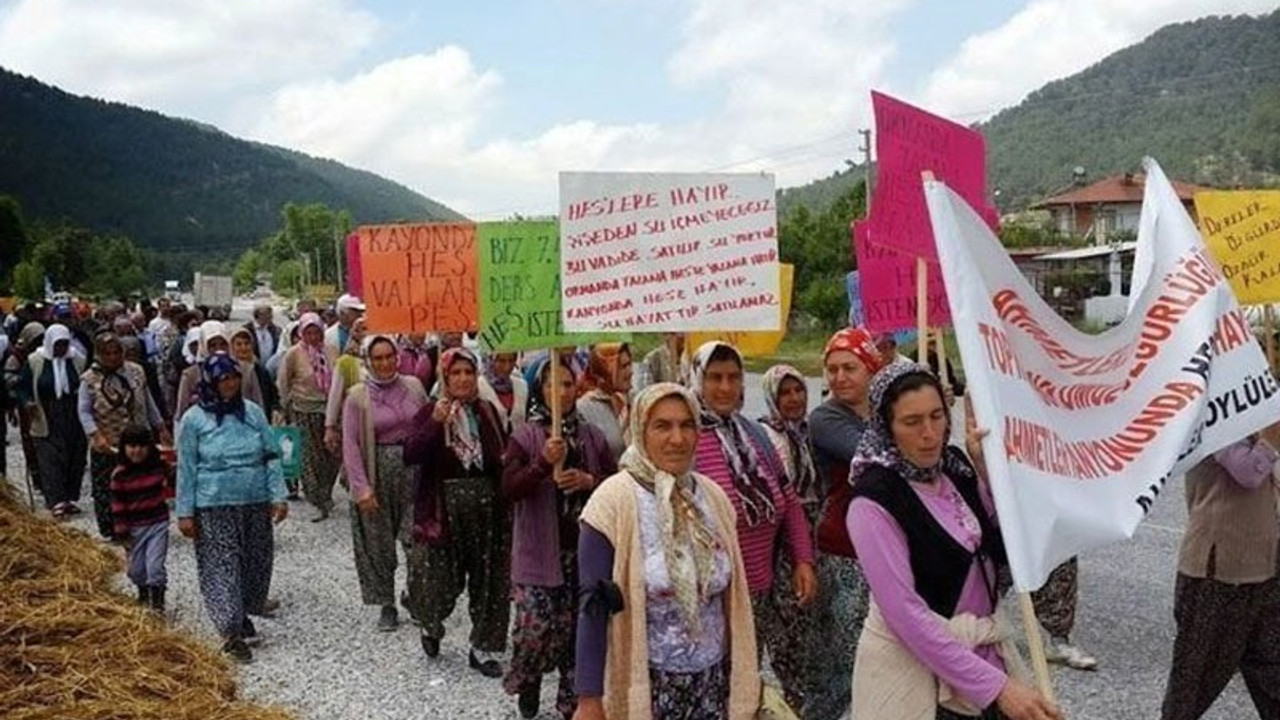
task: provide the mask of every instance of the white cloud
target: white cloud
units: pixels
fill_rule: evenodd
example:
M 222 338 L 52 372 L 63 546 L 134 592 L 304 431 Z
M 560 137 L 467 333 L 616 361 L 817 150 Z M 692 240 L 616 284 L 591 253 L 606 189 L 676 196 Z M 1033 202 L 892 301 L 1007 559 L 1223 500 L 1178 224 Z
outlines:
M 261 89 L 337 68 L 371 40 L 378 24 L 373 16 L 343 0 L 73 0 L 18 0 L 0 16 L 0 64 L 14 71 L 31 74 L 68 90 L 180 113 L 202 104 L 208 108 Z
M 885 23 L 907 0 L 886 1 L 871 10 L 838 0 L 698 0 L 680 31 L 681 43 L 667 63 L 667 75 L 678 88 L 690 93 L 724 89 L 724 104 L 709 116 L 677 124 L 603 124 L 584 118 L 552 126 L 530 137 L 483 137 L 480 122 L 501 103 L 502 80 L 495 71 L 477 69 L 464 49 L 448 46 L 428 55 L 399 59 L 345 79 L 330 78 L 286 87 L 274 94 L 264 117 L 249 130 L 256 138 L 332 157 L 385 174 L 469 214 L 487 217 L 554 211 L 559 170 L 774 170 L 785 185 L 828 173 L 855 152 L 855 129 L 868 109 L 867 93 L 894 51 Z
M 1147 0 L 1120 2 L 1113 0 L 1034 0 L 997 29 L 969 37 L 955 56 L 932 73 L 920 96 L 921 103 L 934 111 L 969 122 L 980 120 L 1007 106 L 1016 104 L 1027 94 L 1048 82 L 1077 73 L 1112 53 L 1137 42 L 1164 25 L 1196 19 L 1207 15 L 1256 14 L 1275 10 L 1275 0 Z

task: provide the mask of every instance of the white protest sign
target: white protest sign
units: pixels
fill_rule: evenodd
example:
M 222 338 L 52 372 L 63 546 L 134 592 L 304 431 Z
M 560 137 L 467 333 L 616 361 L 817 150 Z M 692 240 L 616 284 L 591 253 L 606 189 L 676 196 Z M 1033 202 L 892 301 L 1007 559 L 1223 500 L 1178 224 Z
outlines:
M 605 173 L 560 173 L 560 209 L 562 308 L 564 329 L 573 332 L 612 330 L 645 331 L 777 331 L 782 322 L 773 175 L 757 174 Z
M 1036 294 L 986 225 L 963 200 L 939 182 L 926 182 L 926 194 L 965 370 L 978 422 L 991 433 L 982 446 L 1017 589 L 1038 589 L 1057 564 L 1087 549 L 1131 536 L 1170 476 L 1184 472 L 1205 456 L 1280 419 L 1280 390 L 1234 296 L 1158 164 L 1147 159 L 1147 178 L 1138 239 L 1139 255 L 1132 286 L 1140 289 L 1124 322 L 1099 335 L 1082 334 L 1063 320 Z

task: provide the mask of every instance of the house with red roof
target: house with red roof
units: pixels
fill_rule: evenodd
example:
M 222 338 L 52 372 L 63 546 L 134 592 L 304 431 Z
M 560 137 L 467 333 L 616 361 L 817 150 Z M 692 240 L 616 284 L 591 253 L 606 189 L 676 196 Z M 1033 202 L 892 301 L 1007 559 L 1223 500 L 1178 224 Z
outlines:
M 1039 202 L 1032 208 L 1046 210 L 1051 214 L 1054 227 L 1061 233 L 1086 237 L 1099 244 L 1106 243 L 1109 236 L 1119 232 L 1137 232 L 1145 183 L 1144 174 L 1125 173 L 1106 178 L 1085 186 L 1074 187 Z M 1205 189 L 1198 186 L 1173 180 L 1171 184 L 1192 217 L 1196 218 L 1193 200 L 1195 192 Z

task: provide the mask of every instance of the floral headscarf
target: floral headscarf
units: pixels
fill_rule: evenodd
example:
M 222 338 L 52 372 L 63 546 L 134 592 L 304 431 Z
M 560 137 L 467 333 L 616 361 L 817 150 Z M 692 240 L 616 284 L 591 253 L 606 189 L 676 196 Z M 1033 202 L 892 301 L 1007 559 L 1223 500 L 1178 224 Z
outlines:
M 474 370 L 480 366 L 474 353 L 468 349 L 459 347 L 448 349 L 441 354 L 439 362 L 440 379 L 437 385 L 442 395 L 456 401 L 445 422 L 446 436 L 446 444 L 451 447 L 464 469 L 474 468 L 478 470 L 483 468 L 483 447 L 475 401 L 478 396 L 478 388 L 474 386 L 471 392 L 465 396 L 456 396 L 451 393 L 447 382 L 449 371 L 456 362 L 463 361 L 468 362 Z
M 217 389 L 218 383 L 227 376 L 241 376 L 240 364 L 226 352 L 215 352 L 204 360 L 201 366 L 202 379 L 199 385 L 199 406 L 209 413 L 215 416 L 217 424 L 221 424 L 226 415 L 234 415 L 243 422 L 245 418 L 245 405 L 243 394 L 239 392 L 230 400 L 223 399 Z
M 306 329 L 313 326 L 318 328 L 323 332 L 325 328 L 324 323 L 316 313 L 304 313 L 298 321 L 298 344 L 303 348 L 312 369 L 319 390 L 323 393 L 328 393 L 332 380 L 333 368 L 325 352 L 323 343 L 319 346 L 312 346 L 304 340 L 303 334 Z
M 677 477 L 657 467 L 650 458 L 644 446 L 645 426 L 652 410 L 662 400 L 673 397 L 682 399 L 695 419 L 701 415 L 700 403 L 690 390 L 673 383 L 659 383 L 646 387 L 636 399 L 631 418 L 631 443 L 618 461 L 620 469 L 627 472 L 642 486 L 655 495 L 658 525 L 662 541 L 664 559 L 674 592 L 676 602 L 684 618 L 696 631 L 700 623 L 700 608 L 708 599 L 715 552 L 722 547 L 720 538 L 707 517 L 700 511 L 695 499 L 695 476 L 691 471 Z
M 795 466 L 794 477 L 786 478 L 792 483 L 797 494 L 802 498 L 807 496 L 812 489 L 817 477 L 817 471 L 813 458 L 807 417 L 803 417 L 798 421 L 791 421 L 783 418 L 778 405 L 778 400 L 783 382 L 788 378 L 795 379 L 807 388 L 805 377 L 795 368 L 789 365 L 774 365 L 765 372 L 762 382 L 767 412 L 759 421 L 785 436 L 788 440 Z
M 763 522 L 774 523 L 777 513 L 771 490 L 761 467 L 766 460 L 758 455 L 761 449 L 751 439 L 745 426 L 747 421 L 737 409 L 726 417 L 705 408 L 704 377 L 712 356 L 721 347 L 731 351 L 739 367 L 743 367 L 741 355 L 731 345 L 718 341 L 710 341 L 699 347 L 693 358 L 693 390 L 704 404 L 700 419 L 703 428 L 714 430 L 742 505 L 744 519 L 748 526 L 754 527 Z M 739 398 L 739 409 L 743 401 Z
M 890 364 L 875 375 L 870 383 L 869 398 L 872 410 L 867 429 L 862 434 L 858 448 L 851 462 L 849 482 L 853 483 L 872 466 L 884 466 L 910 482 L 929 482 L 941 472 L 953 478 L 959 476 L 974 476 L 974 471 L 967 463 L 957 459 L 954 453 L 944 452 L 938 464 L 925 468 L 919 467 L 905 458 L 895 443 L 888 420 L 889 411 L 886 398 L 887 392 L 895 382 L 908 375 L 923 374 L 932 378 L 936 377 L 930 369 L 917 363 L 908 361 L 899 361 Z M 943 437 L 950 437 L 949 415 Z
M 627 391 L 617 386 L 622 354 L 631 355 L 628 343 L 599 343 L 591 347 L 588 357 L 586 369 L 579 380 L 584 396 L 605 400 L 609 402 L 623 427 L 627 426 Z
M 832 352 L 845 351 L 852 353 L 866 366 L 868 373 L 875 375 L 884 365 L 871 333 L 863 328 L 845 328 L 832 335 L 825 346 L 823 354 L 824 361 Z
M 484 375 L 490 386 L 499 396 L 514 393 L 514 385 L 510 374 L 502 375 L 497 372 L 495 366 L 495 360 L 498 355 L 507 355 L 515 353 L 501 352 L 495 352 L 485 355 L 483 362 Z

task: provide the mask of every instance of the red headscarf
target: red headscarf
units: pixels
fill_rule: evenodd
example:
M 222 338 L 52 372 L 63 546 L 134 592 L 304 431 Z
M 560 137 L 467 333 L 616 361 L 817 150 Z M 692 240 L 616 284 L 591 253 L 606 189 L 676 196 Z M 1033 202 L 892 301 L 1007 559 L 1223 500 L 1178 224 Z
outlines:
M 872 334 L 864 328 L 845 328 L 835 333 L 829 340 L 825 347 L 823 354 L 824 361 L 832 352 L 847 351 L 852 353 L 866 366 L 869 373 L 873 374 L 883 367 L 881 356 L 875 343 Z

